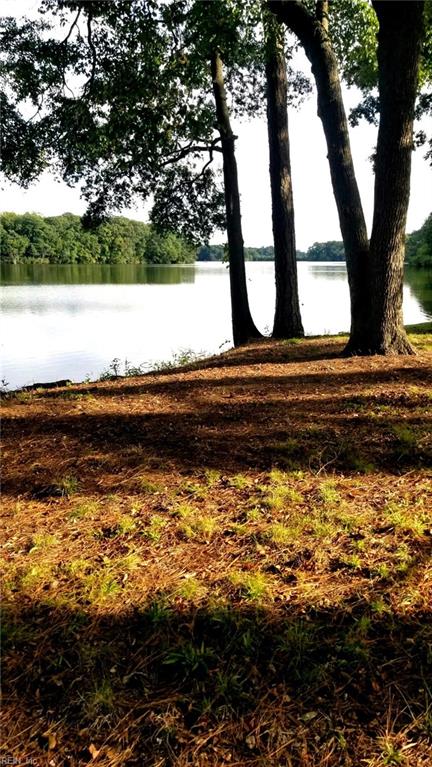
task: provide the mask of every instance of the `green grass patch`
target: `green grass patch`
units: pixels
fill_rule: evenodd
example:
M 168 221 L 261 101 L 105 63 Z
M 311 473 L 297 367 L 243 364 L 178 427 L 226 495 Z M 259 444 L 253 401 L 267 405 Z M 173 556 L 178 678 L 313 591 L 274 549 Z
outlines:
M 271 582 L 268 576 L 264 573 L 257 571 L 255 572 L 251 571 L 247 572 L 241 570 L 230 572 L 229 579 L 233 586 L 239 589 L 242 596 L 248 601 L 259 602 L 268 598 L 271 594 Z

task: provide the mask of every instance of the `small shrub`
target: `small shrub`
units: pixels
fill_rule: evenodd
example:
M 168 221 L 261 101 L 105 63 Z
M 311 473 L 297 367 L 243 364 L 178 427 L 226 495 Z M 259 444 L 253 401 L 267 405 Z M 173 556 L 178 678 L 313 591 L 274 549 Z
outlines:
M 203 360 L 210 355 L 204 351 L 196 352 L 190 348 L 183 348 L 175 353 L 170 360 L 162 361 L 157 361 L 153 363 L 152 368 L 155 372 L 161 371 L 170 370 L 188 365 Z
M 228 485 L 233 488 L 240 490 L 247 488 L 250 484 L 250 479 L 246 476 L 241 474 L 237 474 L 232 476 L 228 481 Z
M 414 431 L 409 427 L 403 424 L 399 425 L 394 425 L 392 430 L 394 435 L 397 439 L 400 447 L 404 453 L 412 450 L 416 447 L 417 443 L 417 437 Z
M 118 523 L 118 532 L 122 535 L 126 535 L 132 533 L 136 528 L 136 522 L 132 516 L 125 514 L 120 519 Z
M 262 510 L 258 507 L 256 506 L 246 512 L 246 517 L 249 522 L 256 522 L 262 519 Z
M 378 576 L 379 577 L 383 579 L 388 579 L 390 575 L 390 571 L 389 566 L 385 563 L 380 563 L 376 568 L 376 572 Z
M 68 517 L 70 521 L 74 522 L 89 515 L 93 514 L 98 510 L 98 505 L 96 502 L 88 501 L 80 504 L 73 508 Z
M 139 485 L 142 492 L 150 494 L 156 494 L 162 491 L 163 487 L 159 484 L 145 477 L 140 477 L 138 480 Z
M 337 533 L 337 529 L 333 523 L 329 521 L 321 519 L 313 520 L 312 527 L 312 532 L 314 536 L 321 539 L 330 538 Z
M 250 526 L 246 523 L 232 523 L 231 527 L 230 528 L 236 536 L 243 537 L 250 536 L 251 532 Z
M 255 601 L 259 601 L 268 596 L 270 592 L 270 584 L 268 579 L 264 573 L 260 572 L 251 572 L 235 571 L 230 574 L 230 580 L 233 585 L 239 588 L 242 595 L 248 600 Z
M 27 569 L 27 571 L 22 575 L 20 583 L 21 587 L 25 590 L 29 589 L 33 589 L 38 586 L 49 583 L 52 577 L 53 568 L 52 565 L 45 563 L 41 565 L 34 565 Z
M 62 478 L 56 479 L 53 483 L 53 489 L 55 489 L 59 495 L 68 497 L 72 495 L 77 492 L 79 486 L 79 482 L 76 477 L 68 475 Z
M 103 679 L 92 691 L 87 694 L 85 704 L 85 710 L 88 718 L 93 719 L 97 715 L 110 713 L 114 710 L 115 698 L 111 683 L 109 679 Z
M 205 476 L 207 483 L 209 486 L 213 486 L 217 484 L 220 480 L 222 474 L 218 471 L 213 469 L 207 469 L 205 472 Z
M 186 481 L 181 485 L 180 490 L 197 499 L 202 500 L 206 498 L 208 494 L 208 488 L 203 486 L 196 482 Z
M 198 579 L 193 576 L 186 576 L 175 591 L 176 594 L 184 599 L 188 600 L 192 600 L 196 598 L 201 597 L 206 594 L 206 588 Z
M 102 567 L 100 570 L 94 571 L 85 576 L 82 582 L 83 590 L 83 596 L 87 598 L 90 604 L 96 604 L 107 600 L 116 595 L 120 591 L 121 587 L 116 579 L 114 574 Z
M 99 377 L 100 381 L 112 380 L 121 376 L 121 363 L 119 358 L 114 358 L 105 370 L 102 371 Z
M 304 499 L 297 491 L 286 485 L 278 485 L 270 486 L 265 499 L 265 503 L 268 508 L 275 511 L 281 510 L 288 507 L 288 508 L 299 503 Z
M 208 542 L 212 537 L 218 526 L 217 520 L 209 516 L 201 516 L 196 515 L 188 517 L 186 522 L 179 527 L 183 535 L 187 538 L 197 538 Z
M 280 652 L 287 656 L 287 665 L 292 668 L 297 668 L 306 662 L 308 654 L 314 649 L 316 642 L 312 629 L 304 621 L 298 620 L 287 625 L 284 631 L 277 638 L 277 645 Z
M 192 516 L 196 513 L 196 509 L 189 504 L 182 503 L 175 506 L 172 511 L 173 515 L 182 519 L 187 519 Z
M 278 523 L 274 523 L 269 526 L 266 530 L 264 535 L 267 538 L 274 542 L 274 543 L 283 545 L 286 544 L 291 543 L 295 540 L 296 536 L 296 531 L 282 524 Z
M 378 598 L 370 603 L 370 607 L 372 612 L 378 615 L 382 615 L 391 611 L 389 606 L 382 598 Z
M 70 561 L 66 566 L 66 572 L 71 575 L 77 577 L 82 577 L 88 573 L 93 569 L 94 564 L 91 560 L 87 560 L 82 558 L 78 558 Z
M 178 668 L 181 673 L 186 676 L 191 674 L 200 675 L 208 673 L 210 665 L 213 665 L 214 657 L 214 653 L 212 649 L 207 647 L 203 642 L 198 646 L 190 642 L 186 642 L 168 651 L 162 664 Z
M 424 517 L 415 512 L 413 507 L 403 500 L 401 503 L 390 503 L 385 507 L 384 512 L 390 523 L 403 532 L 408 532 L 419 536 L 423 535 L 427 521 L 426 516 Z
M 163 529 L 167 526 L 168 523 L 166 519 L 157 515 L 155 515 L 151 518 L 149 526 L 145 530 L 144 534 L 147 538 L 153 542 L 158 542 L 162 534 Z
M 169 618 L 172 612 L 165 596 L 161 595 L 152 601 L 145 612 L 145 615 L 149 620 L 153 626 L 158 626 L 164 624 Z
M 318 489 L 318 495 L 320 500 L 323 505 L 332 505 L 339 504 L 341 500 L 341 497 L 335 486 L 333 482 L 328 481 L 322 483 Z
M 52 534 L 46 533 L 35 533 L 32 540 L 32 546 L 29 553 L 32 553 L 36 551 L 42 551 L 48 548 L 50 548 L 58 544 L 59 542 L 56 536 Z

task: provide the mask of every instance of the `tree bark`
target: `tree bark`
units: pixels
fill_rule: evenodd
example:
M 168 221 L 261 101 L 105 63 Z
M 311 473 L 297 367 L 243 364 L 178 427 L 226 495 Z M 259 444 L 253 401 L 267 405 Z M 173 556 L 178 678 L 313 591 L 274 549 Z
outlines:
M 298 0 L 269 0 L 268 7 L 299 39 L 311 64 L 317 88 L 318 104 L 318 114 L 322 122 L 327 145 L 331 178 L 345 251 L 351 302 L 351 332 L 346 354 L 363 353 L 367 342 L 369 313 L 368 262 L 369 249 L 367 231 L 353 165 L 347 122 L 342 96 L 337 61 L 328 32 L 328 11 L 326 2 L 316 3 L 317 16 L 312 15 L 303 3 Z
M 267 116 L 269 151 L 269 162 L 272 202 L 272 218 L 275 260 L 276 301 L 273 331 L 273 338 L 303 337 L 304 333 L 301 318 L 298 291 L 293 196 L 291 170 L 287 107 L 287 77 L 283 38 L 275 22 L 270 21 L 267 25 L 266 85 L 267 89 Z
M 370 246 L 371 288 L 370 352 L 380 354 L 413 353 L 403 326 L 402 308 L 406 218 L 410 191 L 411 156 L 413 147 L 413 123 L 423 25 L 424 2 L 417 0 L 374 0 L 373 5 L 379 21 L 378 52 L 380 117 L 375 164 L 375 193 L 373 222 Z
M 223 64 L 220 54 L 216 49 L 211 56 L 211 69 L 218 127 L 220 133 L 223 162 L 224 187 L 228 244 L 232 319 L 234 345 L 238 346 L 261 336 L 253 321 L 249 307 L 247 291 L 243 240 L 241 222 L 240 200 L 237 167 L 235 155 L 235 138 L 231 127 L 224 83 L 223 70 Z

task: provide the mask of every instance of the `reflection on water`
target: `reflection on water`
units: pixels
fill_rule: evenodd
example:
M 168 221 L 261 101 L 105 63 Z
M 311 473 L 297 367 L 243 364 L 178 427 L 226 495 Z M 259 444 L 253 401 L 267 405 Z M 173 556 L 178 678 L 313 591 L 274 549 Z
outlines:
M 5 285 L 38 284 L 52 285 L 117 284 L 176 284 L 186 282 L 194 282 L 195 276 L 195 264 L 174 266 L 169 265 L 125 264 L 112 265 L 104 264 L 69 264 L 65 265 L 51 264 L 21 264 L 17 265 L 3 264 L 0 268 L 0 282 Z
M 217 353 L 232 342 L 230 314 L 230 292 L 227 266 L 218 262 L 184 266 L 110 265 L 9 265 L 1 268 L 2 330 L 1 349 L 3 366 L 1 376 L 14 388 L 34 382 L 69 378 L 76 381 L 89 377 L 96 378 L 116 356 L 135 365 L 143 363 L 149 367 L 157 361 L 168 360 L 180 349 L 190 349 L 197 352 Z M 298 267 L 301 310 L 306 334 L 336 333 L 349 330 L 349 296 L 344 263 L 300 263 Z M 256 262 L 246 264 L 249 296 L 252 312 L 258 326 L 264 332 L 270 332 L 273 320 L 275 293 L 273 263 Z M 432 318 L 432 289 L 431 270 L 407 270 L 404 294 L 404 315 L 406 324 L 421 322 Z
M 346 281 L 347 275 L 345 263 L 341 262 L 333 263 L 325 262 L 321 263 L 308 263 L 310 274 L 322 280 L 329 280 L 333 281 L 338 280 Z
M 428 319 L 432 319 L 432 270 L 426 269 L 417 269 L 412 267 L 405 269 L 405 283 L 410 289 L 412 293 L 417 299 L 422 310 L 427 315 Z

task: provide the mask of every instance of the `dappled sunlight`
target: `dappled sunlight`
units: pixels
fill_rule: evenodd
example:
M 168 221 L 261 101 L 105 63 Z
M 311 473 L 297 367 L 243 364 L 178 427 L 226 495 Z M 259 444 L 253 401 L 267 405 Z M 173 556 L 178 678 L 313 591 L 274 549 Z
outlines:
M 341 359 L 342 340 L 299 344 L 259 344 L 224 355 L 207 368 L 203 363 L 161 374 L 10 395 L 4 399 L 4 542 L 0 559 L 3 577 L 4 741 L 8 755 L 66 766 L 78 764 L 221 767 L 225 765 L 273 767 L 278 764 L 317 767 L 386 767 L 409 753 L 411 765 L 426 767 L 430 754 L 430 666 L 432 585 L 430 395 L 430 352 L 425 348 L 414 358 Z
M 76 476 L 80 492 L 103 493 L 121 483 L 124 489 L 133 490 L 128 480 L 148 466 L 160 474 L 210 468 L 223 471 L 266 470 L 276 466 L 317 471 L 324 469 L 355 473 L 376 470 L 393 473 L 425 467 L 431 460 L 430 418 L 431 414 L 429 356 L 420 354 L 414 358 L 354 358 L 346 360 L 336 356 L 342 343 L 333 341 L 333 357 L 324 356 L 318 342 L 308 341 L 302 358 L 299 347 L 288 365 L 282 364 L 280 354 L 290 359 L 291 347 L 284 344 L 257 346 L 263 362 L 247 367 L 243 357 L 252 350 L 232 351 L 218 360 L 218 367 L 208 369 L 201 365 L 166 373 L 73 387 L 55 392 L 23 392 L 6 400 L 3 427 L 5 449 L 4 494 L 23 493 L 31 497 L 49 497 L 49 488 L 63 476 Z M 18 435 L 20 451 L 13 448 Z M 238 367 L 233 366 L 237 355 L 241 359 Z M 272 361 L 272 347 L 277 361 Z M 223 367 L 225 357 L 230 365 Z

